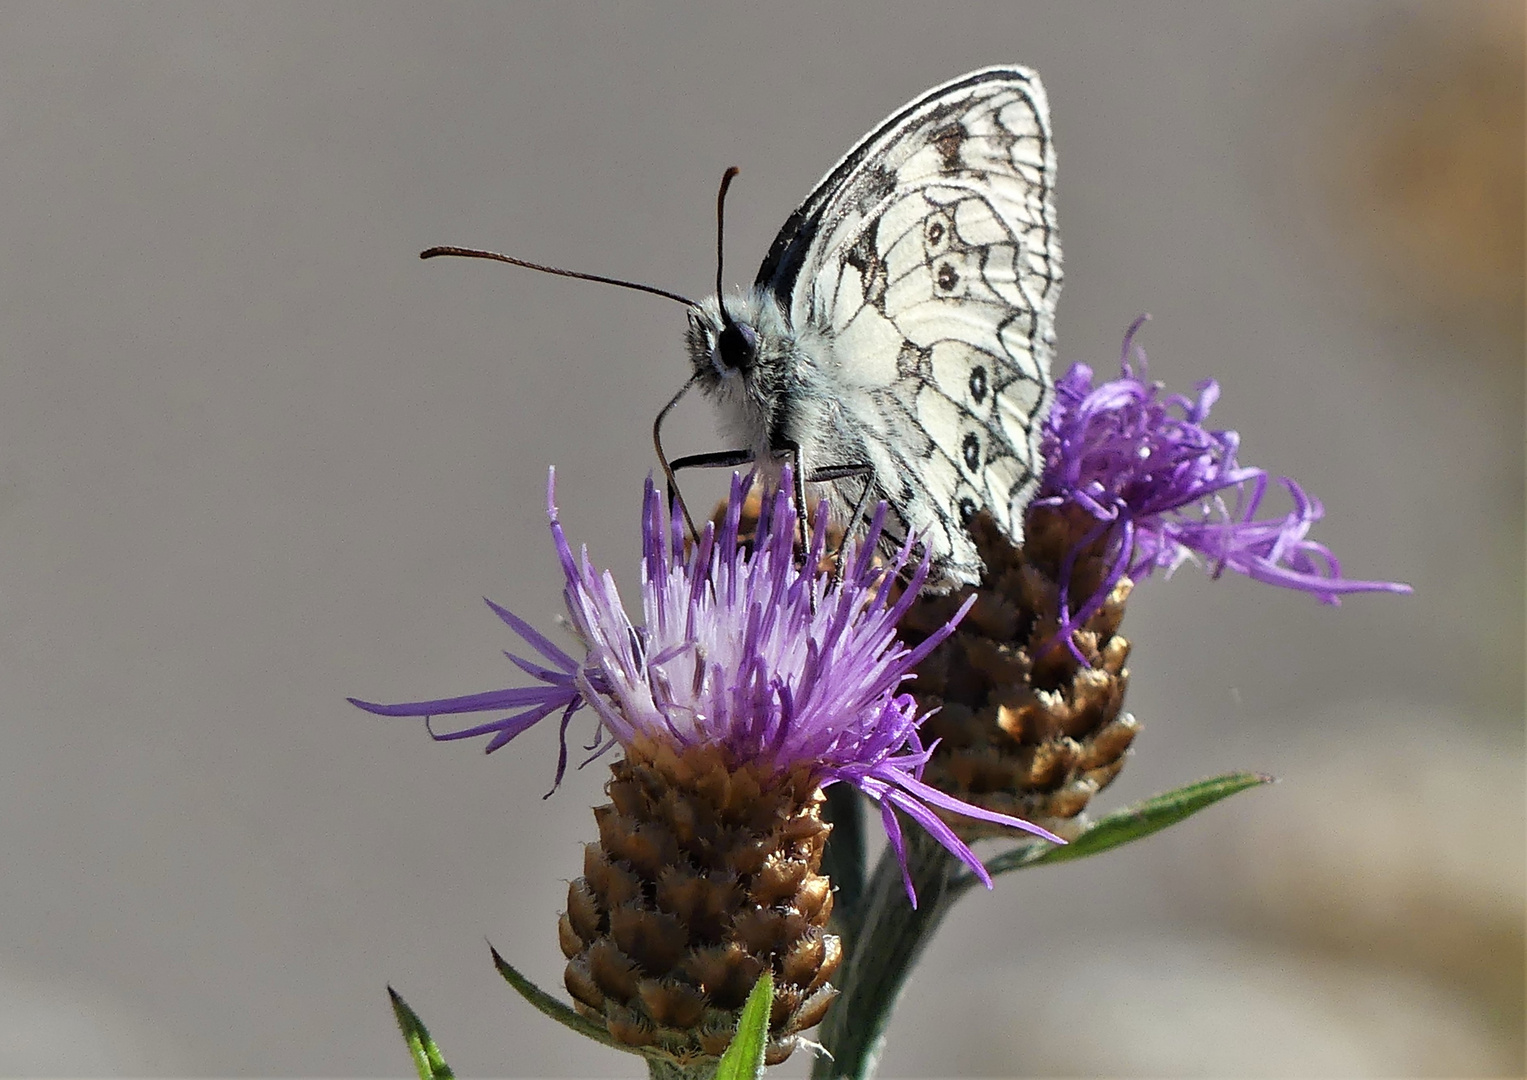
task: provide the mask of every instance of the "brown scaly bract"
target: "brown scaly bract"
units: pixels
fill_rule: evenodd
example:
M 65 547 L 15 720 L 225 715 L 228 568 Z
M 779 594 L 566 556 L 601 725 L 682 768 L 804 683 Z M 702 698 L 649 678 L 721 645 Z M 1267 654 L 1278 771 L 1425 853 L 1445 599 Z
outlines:
M 783 1062 L 795 1048 L 798 1033 L 820 1022 L 835 993 L 829 982 L 841 959 L 840 940 L 824 931 L 833 905 L 829 882 L 819 871 L 830 826 L 818 816 L 823 796 L 802 769 L 766 783 L 758 770 L 728 762 L 718 747 L 695 746 L 678 753 L 673 746 L 645 741 L 612 766 L 608 804 L 595 809 L 600 839 L 585 848 L 584 874 L 569 887 L 568 907 L 559 924 L 559 941 L 568 961 L 564 983 L 582 1013 L 602 1023 L 616 1040 L 684 1063 L 720 1054 L 730 1041 L 749 990 L 766 967 L 774 972 L 775 990 L 766 1063 Z
M 939 709 L 921 728 L 925 740 L 940 739 L 922 778 L 935 787 L 980 806 L 1042 823 L 1063 834 L 1077 831 L 1078 818 L 1092 797 L 1116 777 L 1140 724 L 1121 708 L 1128 679 L 1128 641 L 1117 632 L 1132 584 L 1126 577 L 1117 583 L 1099 610 L 1074 634 L 1075 644 L 1091 666 L 1081 665 L 1056 635 L 1060 620 L 1059 587 L 1063 558 L 1079 544 L 1096 521 L 1072 507 L 1029 507 L 1023 548 L 1015 548 L 984 514 L 971 521 L 971 530 L 986 568 L 979 586 L 944 595 L 923 594 L 900 622 L 900 633 L 912 644 L 943 623 L 973 590 L 978 601 L 957 629 L 915 669 L 917 678 L 907 684 L 923 709 Z M 1090 595 L 1107 574 L 1106 551 L 1101 539 L 1080 550 L 1071 572 L 1071 605 Z M 1006 833 L 974 819 L 946 816 L 948 823 L 966 840 Z

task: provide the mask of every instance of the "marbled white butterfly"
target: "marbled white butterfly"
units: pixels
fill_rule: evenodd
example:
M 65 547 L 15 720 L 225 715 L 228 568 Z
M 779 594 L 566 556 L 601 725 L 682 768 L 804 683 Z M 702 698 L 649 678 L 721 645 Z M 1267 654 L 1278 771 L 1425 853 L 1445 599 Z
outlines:
M 850 521 L 866 503 L 884 499 L 891 509 L 888 529 L 917 534 L 931 558 L 930 584 L 944 587 L 977 581 L 983 566 L 963 523 L 984 508 L 1013 541 L 1021 540 L 1023 513 L 1039 484 L 1039 431 L 1051 404 L 1055 306 L 1062 278 L 1053 194 L 1056 168 L 1046 97 L 1037 74 L 1018 65 L 974 71 L 928 91 L 876 126 L 827 174 L 783 226 L 747 295 L 721 297 L 718 250 L 718 295 L 701 303 L 661 290 L 463 249 L 434 249 L 425 253 L 478 255 L 657 293 L 690 305 L 688 344 L 694 374 L 659 416 L 654 436 L 670 482 L 676 467 L 757 462 L 769 468 L 793 459 L 795 476 L 825 486 L 840 517 Z M 737 450 L 666 461 L 656 429 L 682 394 L 695 385 L 716 401 Z

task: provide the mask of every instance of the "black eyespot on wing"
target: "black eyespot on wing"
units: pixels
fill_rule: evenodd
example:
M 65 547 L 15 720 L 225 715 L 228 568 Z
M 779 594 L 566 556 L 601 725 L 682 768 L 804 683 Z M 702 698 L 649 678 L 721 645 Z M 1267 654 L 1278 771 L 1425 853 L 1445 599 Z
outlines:
M 975 501 L 968 496 L 960 498 L 958 505 L 958 510 L 962 524 L 968 525 L 977 512 L 977 507 Z
M 959 274 L 951 263 L 942 263 L 936 271 L 936 281 L 939 288 L 946 292 L 952 291 L 959 283 Z
M 969 380 L 969 391 L 974 402 L 979 405 L 984 401 L 988 389 L 986 368 L 978 365 L 971 370 Z
M 966 433 L 961 445 L 961 451 L 965 465 L 973 473 L 979 469 L 981 458 L 981 447 L 979 438 L 974 432 Z

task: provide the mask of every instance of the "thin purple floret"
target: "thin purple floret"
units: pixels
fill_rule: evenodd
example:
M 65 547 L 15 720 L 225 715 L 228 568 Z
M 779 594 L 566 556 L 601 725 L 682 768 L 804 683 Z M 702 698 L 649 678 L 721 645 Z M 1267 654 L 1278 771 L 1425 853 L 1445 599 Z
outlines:
M 1065 617 L 1059 632 L 1079 658 L 1071 633 L 1095 613 L 1122 577 L 1142 578 L 1161 568 L 1169 574 L 1187 560 L 1204 562 L 1214 577 L 1229 570 L 1266 583 L 1304 591 L 1331 605 L 1343 594 L 1361 592 L 1409 593 L 1407 584 L 1341 578 L 1340 565 L 1328 548 L 1306 538 L 1310 527 L 1324 515 L 1323 507 L 1288 477 L 1279 478 L 1294 506 L 1284 517 L 1256 518 L 1270 481 L 1265 470 L 1238 464 L 1239 434 L 1203 426 L 1220 390 L 1212 379 L 1198 384 L 1196 398 L 1163 394 L 1161 384 L 1146 382 L 1147 357 L 1133 341 L 1146 316 L 1132 323 L 1125 340 L 1120 378 L 1094 386 L 1092 369 L 1077 363 L 1057 382 L 1055 404 L 1045 424 L 1042 451 L 1046 466 L 1036 506 L 1075 504 L 1098 522 L 1061 566 L 1061 600 Z M 1076 552 L 1106 535 L 1111 549 L 1109 570 L 1098 590 L 1078 603 L 1068 593 Z
M 357 701 L 358 706 L 388 716 L 431 716 L 495 710 L 511 714 L 440 739 L 492 734 L 491 752 L 559 709 L 563 731 L 557 783 L 566 771 L 566 724 L 584 706 L 595 712 L 601 728 L 593 758 L 615 745 L 651 738 L 679 747 L 722 745 L 733 759 L 779 776 L 805 765 L 819 784 L 849 783 L 879 805 L 891 847 L 906 865 L 898 809 L 927 830 L 984 882 L 991 883 L 978 857 L 938 818 L 937 809 L 1004 824 L 1058 843 L 1061 839 L 1031 823 L 964 803 L 920 781 L 929 754 L 916 734 L 923 720 L 911 695 L 898 692 L 914 666 L 952 632 L 975 598 L 968 599 L 954 619 L 911 650 L 896 637 L 896 627 L 927 574 L 927 557 L 910 566 L 915 541 L 909 537 L 889 565 L 876 565 L 875 552 L 887 509 L 878 507 L 866 535 L 845 553 L 841 580 L 817 571 L 827 549 L 827 509 L 821 506 L 811 521 L 806 552 L 795 550 L 799 530 L 788 469 L 761 503 L 751 547 L 738 534 L 751 478 L 735 477 L 721 524 L 708 523 L 695 544 L 686 544 L 681 521 L 649 480 L 643 500 L 642 624 L 628 618 L 609 572 L 594 568 L 585 549 L 575 554 L 560 523 L 549 483 L 548 510 L 571 626 L 587 652 L 581 664 L 505 609 L 489 605 L 545 662 L 509 656 L 538 686 L 386 707 Z M 902 595 L 890 602 L 897 575 L 911 571 Z

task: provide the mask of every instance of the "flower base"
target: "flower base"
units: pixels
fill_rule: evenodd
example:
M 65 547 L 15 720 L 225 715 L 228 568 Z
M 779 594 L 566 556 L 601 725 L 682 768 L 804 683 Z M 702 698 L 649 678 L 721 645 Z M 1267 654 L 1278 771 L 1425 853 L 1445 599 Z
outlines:
M 939 739 L 923 780 L 974 805 L 1040 823 L 1063 835 L 1076 830 L 1089 800 L 1116 777 L 1140 724 L 1121 708 L 1128 681 L 1129 642 L 1118 633 L 1132 582 L 1120 579 L 1095 612 L 1070 634 L 1074 651 L 1060 635 L 1062 563 L 1071 557 L 1069 596 L 1087 598 L 1107 575 L 1107 551 L 1101 541 L 1082 543 L 1094 521 L 1072 507 L 1030 506 L 1023 547 L 1015 548 L 985 514 L 973 519 L 970 528 L 986 568 L 980 585 L 944 595 L 923 593 L 903 617 L 898 632 L 912 645 L 943 624 L 972 591 L 978 600 L 958 628 L 920 663 L 910 686 L 921 710 L 939 709 L 922 727 L 924 740 Z M 969 817 L 942 815 L 964 840 L 1010 834 L 1009 830 Z
M 764 969 L 772 970 L 776 982 L 766 1063 L 781 1063 L 795 1049 L 798 1033 L 820 1022 L 835 993 L 829 982 L 841 959 L 840 940 L 824 931 L 833 905 L 828 880 L 818 872 L 830 826 L 819 817 L 823 796 L 802 769 L 772 779 L 751 766 L 734 767 L 720 747 L 697 744 L 680 751 L 670 745 L 642 739 L 612 768 L 608 804 L 594 810 L 601 839 L 586 846 L 584 875 L 572 883 L 558 935 L 568 961 L 564 983 L 583 1014 L 603 1022 L 614 1039 L 684 1064 L 720 1055 L 730 1040 L 748 993 Z

